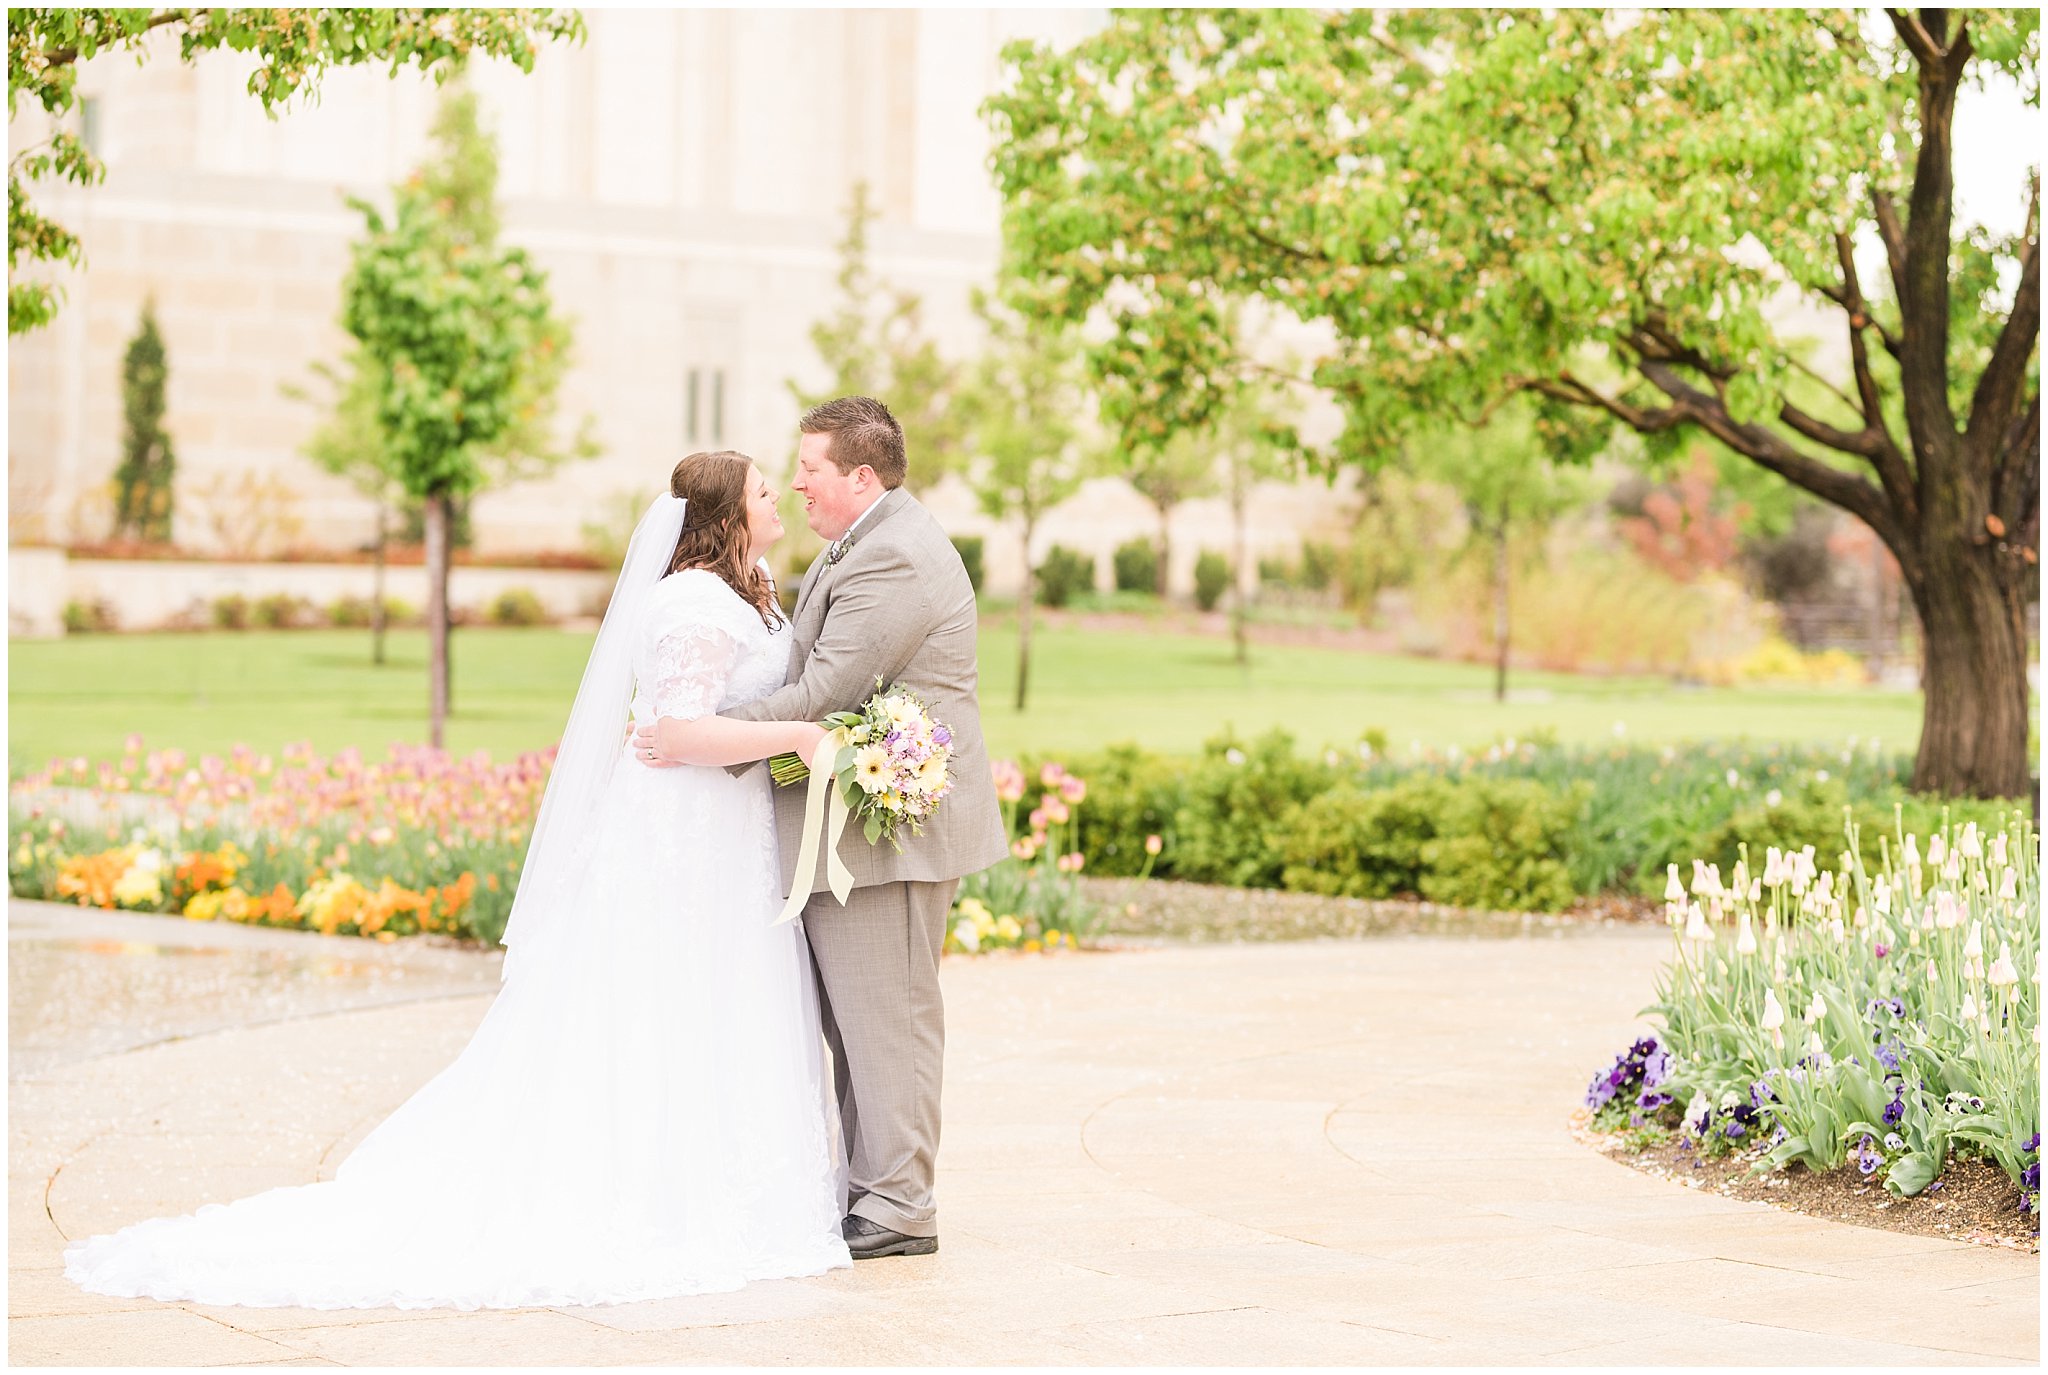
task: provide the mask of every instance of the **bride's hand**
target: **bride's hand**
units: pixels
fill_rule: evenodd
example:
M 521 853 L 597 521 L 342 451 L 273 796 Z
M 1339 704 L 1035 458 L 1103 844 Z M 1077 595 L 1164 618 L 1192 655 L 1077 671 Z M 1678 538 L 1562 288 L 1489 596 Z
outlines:
M 794 752 L 808 764 L 818 745 L 830 732 L 813 722 L 792 723 L 797 743 Z

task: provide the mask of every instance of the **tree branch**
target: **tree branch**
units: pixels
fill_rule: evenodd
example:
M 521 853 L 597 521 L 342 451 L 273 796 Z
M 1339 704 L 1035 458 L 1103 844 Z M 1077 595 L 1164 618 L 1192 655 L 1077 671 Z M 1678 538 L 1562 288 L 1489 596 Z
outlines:
M 1863 329 L 1877 326 L 1862 291 L 1849 234 L 1836 233 L 1835 240 L 1844 282 L 1838 299 L 1848 313 L 1852 368 L 1859 394 L 1865 431 L 1874 441 L 1867 455 L 1875 468 L 1888 501 L 1908 531 L 1918 528 L 1919 502 L 1913 470 L 1885 421 L 1882 399 L 1870 362 Z M 1880 339 L 1886 337 L 1879 326 Z
M 196 13 L 205 12 L 186 9 L 161 12 L 148 19 L 141 30 L 118 41 L 133 41 L 164 25 L 192 19 Z M 79 59 L 79 50 L 75 47 L 67 47 L 50 51 L 44 55 L 48 69 L 69 65 Z M 102 46 L 103 51 L 112 44 Z
M 2040 480 L 2039 448 L 2041 419 L 2039 393 L 2034 394 L 2006 430 L 2003 449 L 1993 470 L 1990 510 L 2006 525 L 2006 538 L 2031 546 L 2037 542 Z
M 1917 16 L 1908 11 L 1897 9 L 1887 9 L 1886 13 L 1895 30 L 1919 62 L 1926 66 L 1940 65 L 1946 55 L 1941 47 L 1925 29 Z
M 2001 438 L 2013 411 L 2018 408 L 2026 380 L 2027 364 L 2038 336 L 2040 311 L 2038 233 L 2028 241 L 2021 261 L 2020 276 L 2013 304 L 1999 335 L 1991 356 L 1973 392 L 1965 438 L 1974 448 L 1995 435 Z
M 1638 365 L 1643 376 L 1675 403 L 1668 410 L 1696 423 L 1734 450 L 1805 490 L 1865 521 L 1889 547 L 1910 580 L 1918 577 L 1918 552 L 1908 541 L 1883 493 L 1866 479 L 1830 466 L 1804 453 L 1767 428 L 1734 419 L 1719 399 L 1689 384 L 1666 363 L 1646 359 Z
M 1889 193 L 1876 190 L 1873 194 L 1873 205 L 1880 236 L 1886 251 L 1888 267 L 1892 279 L 1895 296 L 1903 303 L 1905 286 L 1906 244 L 1905 231 Z
M 1841 390 L 1835 383 L 1799 359 L 1788 357 L 1787 361 L 1791 367 L 1827 390 L 1853 412 L 1862 413 L 1857 400 Z

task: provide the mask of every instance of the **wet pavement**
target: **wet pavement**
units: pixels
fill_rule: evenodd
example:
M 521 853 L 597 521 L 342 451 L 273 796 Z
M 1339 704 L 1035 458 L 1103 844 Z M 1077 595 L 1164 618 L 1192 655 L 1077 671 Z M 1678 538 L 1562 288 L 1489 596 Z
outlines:
M 328 1177 L 360 1136 L 449 1061 L 488 1008 L 499 974 L 496 954 L 402 941 L 392 945 L 16 903 L 10 905 L 10 1359 L 17 1364 L 1394 1364 L 1398 1365 L 2037 1364 L 2039 1258 L 1934 1238 L 1872 1231 L 1685 1190 L 1580 1148 L 1566 1126 L 1588 1074 L 1631 1036 L 1669 937 L 1660 929 L 1592 928 L 1520 939 L 1409 936 L 948 960 L 942 973 L 949 1019 L 939 1252 L 715 1295 L 618 1306 L 473 1313 L 219 1308 L 82 1295 L 60 1273 L 65 1241 L 274 1186 Z
M 325 937 L 308 933 L 19 902 L 11 904 L 8 932 L 10 1080 L 45 1073 L 58 1067 L 207 1032 L 338 1011 L 495 990 L 501 953 L 418 940 L 383 944 L 352 937 Z

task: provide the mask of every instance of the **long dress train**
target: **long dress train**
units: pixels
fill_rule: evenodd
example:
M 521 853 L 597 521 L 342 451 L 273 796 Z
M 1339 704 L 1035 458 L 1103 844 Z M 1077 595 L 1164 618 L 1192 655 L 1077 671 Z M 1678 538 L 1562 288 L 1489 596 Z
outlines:
M 754 1278 L 811 1275 L 850 1262 L 840 1231 L 845 1171 L 831 1112 L 809 949 L 799 925 L 769 927 L 781 900 L 778 858 L 766 770 L 647 769 L 621 758 L 565 891 L 540 895 L 563 906 L 516 948 L 501 992 L 460 1057 L 362 1140 L 330 1181 L 280 1188 L 181 1217 L 147 1221 L 67 1248 L 66 1275 L 94 1293 L 245 1306 L 466 1308 L 613 1303 L 735 1288 Z M 784 680 L 788 630 L 773 631 L 715 574 L 689 569 L 666 577 L 650 596 L 636 646 L 636 718 L 698 715 L 763 696 Z

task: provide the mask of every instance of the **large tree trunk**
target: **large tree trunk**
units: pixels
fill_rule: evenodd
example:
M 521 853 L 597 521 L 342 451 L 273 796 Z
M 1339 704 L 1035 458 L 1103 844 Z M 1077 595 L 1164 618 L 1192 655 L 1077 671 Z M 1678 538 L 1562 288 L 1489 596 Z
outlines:
M 1915 792 L 2019 798 L 2030 794 L 2028 651 L 2023 604 L 2016 592 L 2000 585 L 1987 550 L 1955 539 L 1926 540 L 1927 571 L 1911 588 L 1922 626 L 1924 714 L 1912 781 Z
M 1035 577 L 1030 561 L 1031 543 L 1036 521 L 1027 517 L 1024 527 L 1023 546 L 1024 581 L 1019 606 L 1018 670 L 1015 705 L 1019 714 L 1026 710 L 1028 692 L 1032 614 L 1036 594 Z
M 427 497 L 425 503 L 425 551 L 428 592 L 427 616 L 429 640 L 430 703 L 429 742 L 435 748 L 443 748 L 445 723 L 449 707 L 449 677 L 448 668 L 449 612 L 447 600 L 448 540 L 448 500 L 446 494 L 436 493 Z
M 386 663 L 386 635 L 388 624 L 386 593 L 386 573 L 389 535 L 388 524 L 389 513 L 387 503 L 380 499 L 377 504 L 377 518 L 373 565 L 373 593 L 370 612 L 372 634 L 373 664 L 381 666 Z

